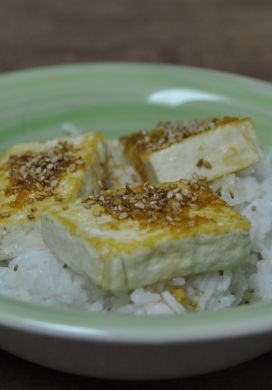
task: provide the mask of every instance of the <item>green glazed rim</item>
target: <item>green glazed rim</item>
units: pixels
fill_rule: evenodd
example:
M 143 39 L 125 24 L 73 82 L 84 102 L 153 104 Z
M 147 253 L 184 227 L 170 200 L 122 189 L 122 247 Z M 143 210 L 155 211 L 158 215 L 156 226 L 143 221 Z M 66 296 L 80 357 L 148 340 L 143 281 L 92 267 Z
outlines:
M 254 120 L 261 143 L 267 147 L 272 146 L 272 133 L 270 129 L 272 96 L 272 88 L 271 84 L 246 77 L 215 71 L 205 70 L 189 67 L 154 64 L 94 63 L 96 64 L 80 64 L 49 67 L 11 72 L 0 75 L 0 130 L 1 150 L 15 143 L 45 139 L 64 135 L 62 123 L 67 122 L 85 130 L 102 130 L 110 138 L 132 131 L 150 127 L 160 120 L 175 119 L 190 119 L 211 116 L 251 116 Z M 20 302 L 10 298 L 0 297 L 0 325 L 18 329 L 22 331 L 53 335 L 57 337 L 75 338 L 105 342 L 146 343 L 155 343 L 200 341 L 233 337 L 240 337 L 272 331 L 272 302 L 263 302 L 221 310 L 217 312 L 191 313 L 180 315 L 141 316 L 93 313 L 71 309 L 55 308 Z

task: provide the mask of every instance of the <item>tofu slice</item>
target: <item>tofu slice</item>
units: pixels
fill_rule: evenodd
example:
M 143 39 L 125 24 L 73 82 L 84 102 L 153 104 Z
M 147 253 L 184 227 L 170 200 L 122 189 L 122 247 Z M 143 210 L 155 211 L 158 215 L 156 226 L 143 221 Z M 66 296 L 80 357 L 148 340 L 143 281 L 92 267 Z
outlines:
M 132 162 L 144 180 L 156 183 L 179 180 L 181 178 L 190 179 L 194 173 L 206 177 L 209 182 L 218 178 L 240 170 L 257 163 L 264 158 L 263 152 L 259 144 L 252 122 L 250 118 L 242 119 L 227 117 L 222 120 L 215 119 L 196 121 L 186 123 L 178 122 L 166 122 L 158 124 L 156 128 L 148 133 L 144 131 L 123 137 L 119 140 L 123 143 L 127 158 Z
M 26 250 L 45 248 L 40 231 L 40 216 L 42 211 L 57 203 L 65 204 L 73 200 L 78 196 L 87 196 L 96 190 L 100 189 L 100 182 L 103 178 L 103 173 L 106 155 L 104 142 L 101 135 L 97 133 L 90 133 L 78 137 L 16 145 L 3 154 L 0 160 L 0 260 L 10 259 Z
M 128 186 L 123 189 L 103 191 L 84 200 L 78 200 L 70 204 L 68 210 L 56 205 L 42 215 L 42 233 L 45 243 L 61 260 L 75 271 L 89 278 L 97 285 L 108 291 L 117 292 L 148 285 L 177 276 L 184 276 L 206 271 L 223 270 L 239 266 L 247 261 L 250 249 L 249 229 L 250 222 L 232 209 L 223 201 L 216 197 L 206 184 L 198 181 L 184 181 L 154 185 L 149 184 L 133 187 Z
M 133 166 L 127 159 L 125 155 L 123 146 L 121 142 L 117 139 L 107 141 L 108 161 L 108 173 L 106 183 L 106 188 L 110 189 L 123 187 L 127 184 L 135 186 L 143 183 L 140 176 Z

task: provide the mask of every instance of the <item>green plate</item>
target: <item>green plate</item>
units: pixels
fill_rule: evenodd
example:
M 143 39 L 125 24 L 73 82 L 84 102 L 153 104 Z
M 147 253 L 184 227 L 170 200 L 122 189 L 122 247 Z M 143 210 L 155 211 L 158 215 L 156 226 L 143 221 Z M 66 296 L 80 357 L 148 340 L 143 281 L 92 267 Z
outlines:
M 0 137 L 2 150 L 14 143 L 52 138 L 65 135 L 64 129 L 69 123 L 85 131 L 100 130 L 111 138 L 136 130 L 152 127 L 157 122 L 162 120 L 203 118 L 209 116 L 251 116 L 254 120 L 261 143 L 266 146 L 272 145 L 271 119 L 272 89 L 271 84 L 243 77 L 218 72 L 184 67 L 157 65 L 108 63 L 60 66 L 7 73 L 0 76 Z M 94 314 L 71 310 L 49 308 L 19 302 L 5 298 L 0 298 L 0 326 L 18 331 L 60 337 L 77 338 L 99 342 L 162 344 L 168 343 L 199 342 L 206 340 L 215 340 L 267 333 L 272 331 L 272 303 L 261 303 L 209 313 L 190 314 L 171 316 L 142 317 Z M 7 349 L 12 350 L 6 344 L 0 332 L 0 345 Z M 11 352 L 24 356 L 18 349 Z

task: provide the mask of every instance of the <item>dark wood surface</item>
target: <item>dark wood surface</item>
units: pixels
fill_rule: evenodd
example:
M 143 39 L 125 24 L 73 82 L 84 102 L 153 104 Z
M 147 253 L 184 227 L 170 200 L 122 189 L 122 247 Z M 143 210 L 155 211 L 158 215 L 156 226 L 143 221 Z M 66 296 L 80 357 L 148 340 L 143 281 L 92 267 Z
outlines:
M 49 0 L 45 1 L 33 0 L 0 0 L 0 72 L 30 67 L 64 63 L 102 61 L 136 61 L 184 64 L 234 72 L 272 81 L 272 0 L 266 0 L 113 0 Z M 26 362 L 0 350 L 0 390 L 12 389 L 54 389 L 99 388 L 116 385 L 121 389 L 135 389 L 147 386 L 156 390 L 170 387 L 174 389 L 232 389 L 263 390 L 272 389 L 272 352 L 248 363 L 220 372 L 199 377 L 176 380 L 144 383 L 134 382 L 114 382 L 78 377 L 53 371 Z

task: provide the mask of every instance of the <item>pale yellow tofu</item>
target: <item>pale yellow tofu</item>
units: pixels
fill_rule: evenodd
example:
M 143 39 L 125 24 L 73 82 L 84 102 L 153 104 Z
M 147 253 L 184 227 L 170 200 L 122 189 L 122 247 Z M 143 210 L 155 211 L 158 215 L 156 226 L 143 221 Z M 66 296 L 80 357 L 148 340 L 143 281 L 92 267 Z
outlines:
M 44 244 L 40 232 L 40 216 L 42 211 L 57 203 L 64 204 L 80 196 L 86 196 L 99 189 L 103 175 L 106 155 L 104 142 L 101 135 L 97 133 L 89 133 L 78 137 L 16 145 L 2 155 L 0 161 L 0 259 L 9 259 L 25 250 L 38 249 L 44 249 Z
M 181 178 L 190 179 L 194 173 L 206 177 L 209 182 L 257 163 L 263 159 L 263 152 L 259 144 L 252 122 L 249 118 L 241 119 L 228 117 L 221 120 L 215 119 L 190 122 L 186 123 L 178 122 L 168 122 L 160 123 L 154 130 L 135 133 L 121 138 L 127 158 L 132 162 L 144 180 L 148 180 L 155 183 L 178 180 Z
M 216 197 L 206 184 L 196 181 L 178 181 L 180 182 L 154 185 L 148 184 L 135 187 L 128 186 L 123 189 L 103 191 L 84 200 L 78 200 L 70 204 L 68 209 L 55 205 L 42 215 L 42 233 L 45 243 L 57 256 L 64 263 L 102 288 L 111 292 L 125 291 L 135 288 L 148 285 L 177 276 L 184 276 L 207 271 L 217 271 L 237 267 L 247 261 L 250 249 L 250 241 L 249 234 L 250 222 L 232 209 L 223 201 Z

